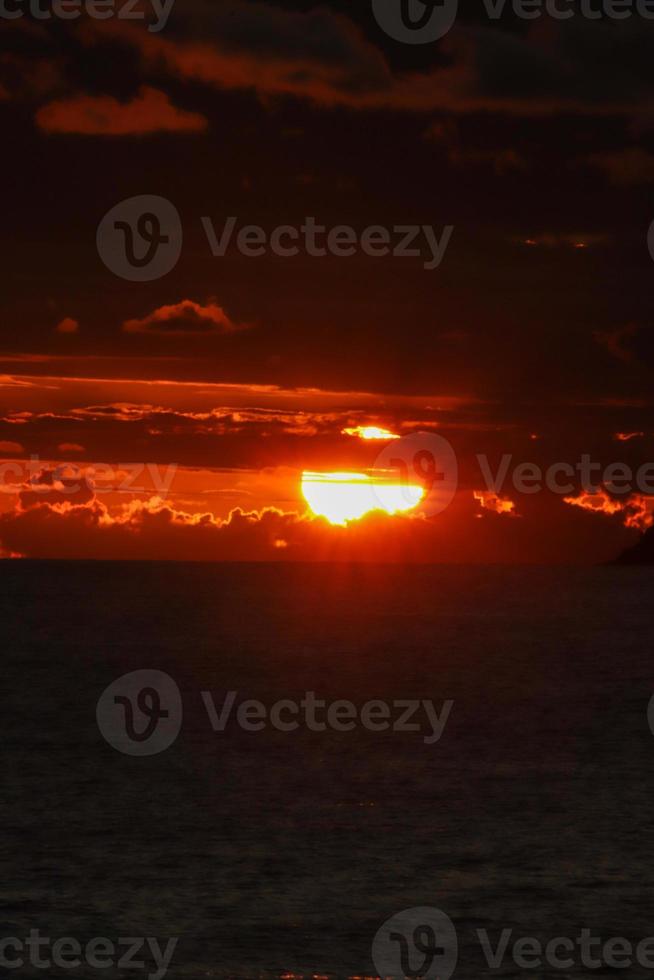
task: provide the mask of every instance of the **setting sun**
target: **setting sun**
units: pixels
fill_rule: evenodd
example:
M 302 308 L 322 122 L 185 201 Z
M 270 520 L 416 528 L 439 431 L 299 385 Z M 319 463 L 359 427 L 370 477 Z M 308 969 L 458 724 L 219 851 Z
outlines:
M 302 493 L 312 512 L 318 516 L 324 516 L 331 524 L 344 525 L 349 521 L 358 519 L 370 512 L 377 510 L 392 514 L 408 511 L 416 507 L 422 499 L 425 491 L 422 486 L 395 483 L 360 473 L 328 473 L 304 472 L 302 478 Z

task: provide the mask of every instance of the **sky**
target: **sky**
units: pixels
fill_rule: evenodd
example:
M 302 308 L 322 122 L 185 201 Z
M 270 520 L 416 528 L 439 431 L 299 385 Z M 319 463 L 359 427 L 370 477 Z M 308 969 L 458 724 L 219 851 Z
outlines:
M 401 0 L 363 0 L 359 4 L 175 0 L 164 23 L 159 5 L 115 6 L 104 20 L 69 4 L 65 20 L 44 1 L 5 0 L 0 26 L 0 112 L 4 131 L 0 372 L 0 554 L 5 557 L 534 562 L 598 562 L 615 557 L 653 523 L 654 479 L 585 486 L 576 465 L 587 455 L 602 469 L 621 463 L 635 474 L 654 459 L 652 293 L 654 270 L 647 234 L 654 217 L 654 22 L 641 16 L 589 18 L 574 4 L 574 17 L 522 19 L 508 1 L 499 20 L 481 3 L 459 5 L 452 28 L 434 41 L 407 44 L 387 31 Z M 373 513 L 340 526 L 310 511 L 302 491 L 303 472 L 372 473 L 388 442 L 359 438 L 356 428 L 384 428 L 399 447 L 419 433 L 428 452 L 435 434 L 452 447 L 457 463 L 456 490 L 445 508 L 425 505 L 397 515 Z M 516 488 L 515 469 L 572 465 L 575 475 L 568 491 Z M 124 266 L 130 237 L 142 266 Z M 145 272 L 149 241 L 163 248 Z M 506 480 L 488 487 L 507 456 Z M 430 11 L 412 0 L 414 14 Z

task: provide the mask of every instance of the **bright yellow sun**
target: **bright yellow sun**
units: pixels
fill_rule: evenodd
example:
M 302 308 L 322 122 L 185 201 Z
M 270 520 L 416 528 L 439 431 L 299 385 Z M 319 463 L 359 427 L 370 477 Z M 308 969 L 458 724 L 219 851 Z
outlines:
M 412 509 L 420 503 L 425 493 L 423 486 L 389 482 L 363 474 L 342 472 L 331 473 L 305 472 L 302 477 L 302 493 L 312 512 L 316 515 L 326 517 L 329 522 L 336 525 L 344 525 L 349 521 L 358 519 L 375 510 L 380 510 L 390 514 L 401 513 Z

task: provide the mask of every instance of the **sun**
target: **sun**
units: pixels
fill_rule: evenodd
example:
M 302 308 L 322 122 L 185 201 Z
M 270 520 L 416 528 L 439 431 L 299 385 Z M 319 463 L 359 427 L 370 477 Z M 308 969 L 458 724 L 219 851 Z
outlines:
M 302 493 L 313 514 L 325 517 L 331 524 L 345 526 L 348 521 L 356 520 L 373 511 L 382 511 L 390 515 L 411 510 L 419 504 L 425 493 L 423 486 L 390 482 L 364 474 L 343 472 L 325 473 L 304 471 L 302 478 Z

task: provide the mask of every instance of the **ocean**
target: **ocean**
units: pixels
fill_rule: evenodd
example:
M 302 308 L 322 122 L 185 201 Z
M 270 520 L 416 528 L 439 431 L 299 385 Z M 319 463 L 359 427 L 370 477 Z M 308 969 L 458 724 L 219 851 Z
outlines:
M 74 937 L 84 949 L 91 940 L 148 937 L 177 941 L 166 975 L 170 980 L 380 976 L 379 929 L 403 909 L 438 909 L 452 921 L 458 942 L 455 978 L 510 977 L 652 976 L 652 969 L 637 962 L 623 971 L 605 962 L 592 971 L 579 960 L 577 938 L 585 928 L 605 940 L 618 936 L 634 946 L 654 934 L 654 739 L 648 723 L 648 704 L 654 692 L 654 568 L 586 568 L 6 562 L 0 563 L 2 652 L 2 752 L 0 937 Z M 108 686 L 134 671 L 164 672 L 179 691 L 183 712 L 175 739 L 154 755 L 133 755 L 118 748 L 97 717 L 97 703 Z M 30 961 L 2 976 L 135 978 L 155 974 L 149 951 L 142 964 L 40 968 Z M 524 967 L 509 950 L 524 936 L 542 943 L 566 936 L 576 945 L 571 964 Z M 357 714 L 350 731 L 307 723 L 300 706 L 308 692 L 328 705 L 345 700 Z M 219 711 L 231 691 L 236 706 L 247 700 L 259 701 L 267 715 L 245 728 L 232 712 L 222 731 L 213 731 L 208 701 Z M 423 709 L 413 714 L 421 730 L 394 731 L 398 702 L 429 701 L 444 725 L 437 741 Z M 484 957 L 480 929 L 495 948 L 504 930 L 511 930 L 507 954 L 494 970 Z M 299 727 L 285 732 L 272 725 L 270 711 L 280 700 Z M 450 976 L 431 965 L 424 976 Z M 421 975 L 416 945 L 411 969 Z

